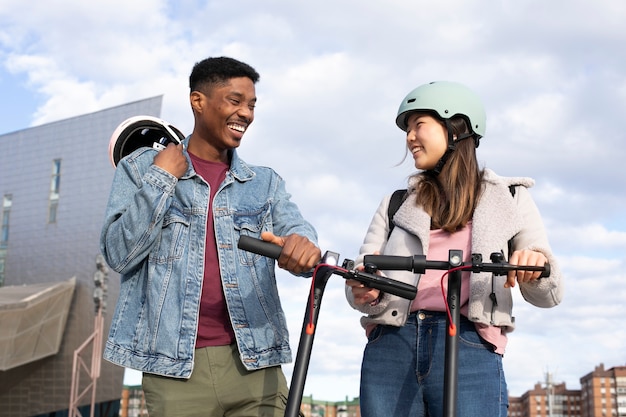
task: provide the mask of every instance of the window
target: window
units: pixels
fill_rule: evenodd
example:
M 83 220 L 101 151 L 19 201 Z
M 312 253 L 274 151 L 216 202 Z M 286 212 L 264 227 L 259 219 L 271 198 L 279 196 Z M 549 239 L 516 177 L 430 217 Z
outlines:
M 10 217 L 10 212 L 12 204 L 12 195 L 7 194 L 3 197 L 1 217 L 0 242 L 0 287 L 4 286 L 5 276 L 5 268 L 7 249 L 8 245 Z
M 12 203 L 12 195 L 8 194 L 3 196 L 2 215 L 2 224 L 0 234 L 0 249 L 5 249 L 8 243 L 9 231 L 9 225 L 10 211 Z
M 53 160 L 51 180 L 50 194 L 49 201 L 49 210 L 48 223 L 56 223 L 57 219 L 57 214 L 59 199 L 60 187 L 61 165 L 61 158 Z
M 4 287 L 5 275 L 5 255 L 6 251 L 4 249 L 0 249 L 0 287 Z

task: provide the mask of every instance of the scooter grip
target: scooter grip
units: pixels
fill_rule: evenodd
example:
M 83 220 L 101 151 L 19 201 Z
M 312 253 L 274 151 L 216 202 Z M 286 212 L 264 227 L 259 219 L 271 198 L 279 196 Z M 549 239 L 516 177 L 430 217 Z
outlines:
M 273 243 L 265 241 L 245 235 L 241 235 L 239 239 L 238 244 L 239 249 L 254 253 L 274 259 L 278 259 L 282 251 L 282 247 Z
M 409 256 L 376 255 L 365 255 L 363 260 L 364 264 L 371 264 L 375 265 L 378 270 L 402 270 L 411 271 L 413 268 L 413 257 Z
M 417 289 L 415 286 L 382 276 L 363 272 L 359 272 L 354 278 L 365 285 L 371 288 L 375 288 L 380 290 L 383 292 L 395 295 L 409 300 L 413 300 L 417 293 Z

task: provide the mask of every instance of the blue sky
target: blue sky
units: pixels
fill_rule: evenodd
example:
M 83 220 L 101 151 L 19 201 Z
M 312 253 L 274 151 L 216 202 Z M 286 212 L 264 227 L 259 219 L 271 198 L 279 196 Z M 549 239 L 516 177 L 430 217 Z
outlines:
M 0 132 L 5 133 L 23 129 L 31 124 L 31 116 L 36 111 L 38 103 L 33 91 L 27 88 L 25 76 L 21 74 L 12 74 L 8 72 L 2 67 L 0 67 L 0 90 L 2 93 L 2 98 L 0 106 Z
M 239 151 L 251 163 L 273 166 L 286 180 L 294 200 L 318 230 L 322 249 L 339 252 L 343 257 L 354 258 L 379 199 L 403 185 L 414 169 L 409 161 L 398 164 L 404 156 L 404 138 L 393 122 L 400 100 L 416 86 L 436 79 L 464 82 L 482 96 L 487 110 L 487 132 L 477 152 L 482 164 L 505 176 L 532 176 L 537 182 L 531 191 L 543 215 L 551 243 L 565 273 L 566 293 L 562 305 L 546 311 L 527 305 L 517 293 L 514 311 L 518 326 L 511 337 L 504 362 L 511 394 L 520 395 L 552 371 L 555 380 L 575 390 L 581 377 L 603 362 L 607 368 L 625 364 L 626 336 L 625 316 L 626 184 L 623 114 L 626 104 L 625 3 L 612 0 L 558 0 L 442 1 L 425 3 L 412 0 L 320 0 L 312 3 L 283 0 L 227 2 L 223 1 L 99 0 L 57 0 L 34 5 L 20 0 L 3 0 L 0 5 L 0 133 L 5 133 L 157 95 L 165 95 L 162 116 L 188 134 L 193 124 L 188 104 L 187 78 L 193 63 L 208 56 L 228 55 L 247 61 L 260 72 L 256 118 Z M 325 295 L 305 393 L 320 399 L 337 400 L 358 395 L 358 374 L 365 338 L 358 324 L 359 314 L 346 305 L 341 278 L 331 279 Z M 309 284 L 282 272 L 279 281 L 295 352 Z

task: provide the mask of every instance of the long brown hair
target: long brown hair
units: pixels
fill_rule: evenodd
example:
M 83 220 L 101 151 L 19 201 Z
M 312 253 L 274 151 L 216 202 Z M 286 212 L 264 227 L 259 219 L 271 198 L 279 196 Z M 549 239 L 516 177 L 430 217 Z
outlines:
M 431 217 L 431 229 L 442 229 L 451 233 L 461 229 L 471 220 L 482 190 L 482 180 L 484 171 L 479 168 L 476 156 L 476 149 L 473 136 L 456 142 L 456 149 L 451 153 L 440 174 L 436 175 L 429 171 L 425 171 L 414 175 L 421 179 L 417 184 L 417 193 L 416 204 L 422 206 Z M 453 134 L 457 137 L 469 132 L 465 119 L 461 117 L 453 117 L 448 122 Z

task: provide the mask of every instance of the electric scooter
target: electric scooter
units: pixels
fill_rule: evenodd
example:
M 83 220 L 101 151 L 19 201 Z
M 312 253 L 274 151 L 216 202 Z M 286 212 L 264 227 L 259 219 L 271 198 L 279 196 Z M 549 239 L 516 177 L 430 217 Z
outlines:
M 285 417 L 298 417 L 300 409 L 323 293 L 329 278 L 334 274 L 339 275 L 346 279 L 354 279 L 369 287 L 411 300 L 415 297 L 417 290 L 415 286 L 393 280 L 377 274 L 377 270 L 407 270 L 421 275 L 427 270 L 446 270 L 448 275 L 448 285 L 447 300 L 448 306 L 447 325 L 449 330 L 446 339 L 444 382 L 444 417 L 456 417 L 458 350 L 458 336 L 456 330 L 460 322 L 460 308 L 461 270 L 468 270 L 475 272 L 490 272 L 496 275 L 505 275 L 511 270 L 541 271 L 541 277 L 549 277 L 551 265 L 547 264 L 542 267 L 510 265 L 506 262 L 502 253 L 492 253 L 490 257 L 491 263 L 483 263 L 481 254 L 472 254 L 471 262 L 464 263 L 462 250 L 450 250 L 448 261 L 437 261 L 427 260 L 425 255 L 404 256 L 368 255 L 364 256 L 364 271 L 354 270 L 354 262 L 348 259 L 344 260 L 341 267 L 338 266 L 339 254 L 334 252 L 326 252 L 313 272 L 313 283 L 307 305 L 285 413 Z M 279 257 L 282 249 L 280 246 L 247 236 L 241 236 L 237 248 L 275 259 Z

